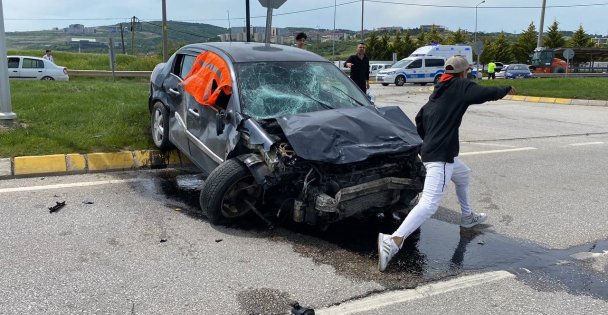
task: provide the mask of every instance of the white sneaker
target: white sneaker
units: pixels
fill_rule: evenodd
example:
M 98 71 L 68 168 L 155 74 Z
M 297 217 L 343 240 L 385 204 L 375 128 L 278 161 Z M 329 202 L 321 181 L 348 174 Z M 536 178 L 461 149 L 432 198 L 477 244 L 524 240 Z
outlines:
M 478 213 L 472 212 L 471 215 L 467 216 L 462 216 L 460 225 L 466 228 L 470 228 L 483 223 L 486 221 L 487 217 L 488 216 L 484 213 Z
M 379 233 L 378 238 L 378 257 L 379 255 L 378 268 L 380 272 L 384 271 L 390 261 L 399 250 L 399 248 L 393 240 L 391 235 L 387 235 L 385 234 Z

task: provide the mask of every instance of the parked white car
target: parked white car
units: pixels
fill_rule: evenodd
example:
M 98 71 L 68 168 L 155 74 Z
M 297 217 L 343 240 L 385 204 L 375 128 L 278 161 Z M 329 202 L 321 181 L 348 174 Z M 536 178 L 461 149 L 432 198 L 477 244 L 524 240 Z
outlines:
M 382 70 L 391 68 L 391 65 L 393 64 L 374 63 L 372 64 L 370 64 L 370 77 L 373 76 L 377 75 L 378 72 Z
M 56 65 L 52 62 L 43 58 L 26 56 L 8 56 L 8 70 L 9 78 L 14 79 L 46 80 L 68 81 L 69 79 L 67 68 Z

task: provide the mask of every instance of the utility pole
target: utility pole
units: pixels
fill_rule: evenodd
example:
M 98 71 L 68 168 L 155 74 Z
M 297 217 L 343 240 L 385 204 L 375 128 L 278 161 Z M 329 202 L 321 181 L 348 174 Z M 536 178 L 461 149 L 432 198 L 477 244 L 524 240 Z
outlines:
M 542 47 L 543 43 L 543 36 L 544 20 L 546 4 L 546 0 L 543 0 L 542 5 L 541 14 L 540 25 L 538 34 L 537 47 L 538 48 Z
M 332 42 L 332 56 L 334 60 L 335 58 L 335 48 L 336 24 L 336 0 L 334 0 L 334 21 L 333 25 Z
M 124 37 L 124 28 L 122 23 L 120 23 L 120 32 L 121 36 L 122 50 L 123 54 L 126 54 L 125 44 Z
M 168 59 L 168 48 L 167 27 L 166 6 L 166 0 L 162 0 L 162 33 L 163 37 L 162 40 L 163 60 L 165 63 Z
M 136 27 L 135 24 L 136 18 L 134 15 L 131 20 L 131 54 L 134 55 L 135 55 L 135 46 L 134 48 L 135 32 Z
M 0 73 L 0 123 L 7 123 L 12 125 L 13 121 L 16 117 L 16 114 L 12 112 L 10 89 L 8 74 L 8 68 L 6 48 L 3 9 L 2 0 L 0 0 Z
M 246 41 L 249 42 L 251 41 L 251 35 L 250 30 L 251 26 L 250 15 L 250 0 L 246 0 Z
M 363 38 L 364 22 L 364 0 L 360 1 L 362 2 L 361 19 L 361 40 L 363 43 Z
M 232 35 L 231 26 L 229 10 L 227 10 L 228 25 L 229 33 L 230 40 L 228 41 L 232 42 Z

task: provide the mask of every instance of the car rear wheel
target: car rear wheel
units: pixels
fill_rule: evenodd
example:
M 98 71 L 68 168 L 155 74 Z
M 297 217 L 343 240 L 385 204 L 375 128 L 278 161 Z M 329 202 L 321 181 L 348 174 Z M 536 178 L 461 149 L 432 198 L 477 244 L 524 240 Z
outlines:
M 170 149 L 172 146 L 169 140 L 169 118 L 168 109 L 160 102 L 156 102 L 153 107 L 152 112 L 151 122 L 152 128 L 151 126 L 152 137 L 155 144 L 159 149 L 163 150 Z
M 406 82 L 406 78 L 404 76 L 400 75 L 398 76 L 397 76 L 395 80 L 395 84 L 398 86 L 403 86 Z
M 388 83 L 382 83 L 382 86 L 387 86 L 390 84 Z
M 251 211 L 261 194 L 261 189 L 248 169 L 243 163 L 236 159 L 229 159 L 214 169 L 206 180 L 199 198 L 200 206 L 203 212 L 212 224 L 220 223 L 223 221 L 230 221 L 241 217 Z
M 49 76 L 45 76 L 40 79 L 42 80 L 46 80 L 51 81 L 55 79 Z

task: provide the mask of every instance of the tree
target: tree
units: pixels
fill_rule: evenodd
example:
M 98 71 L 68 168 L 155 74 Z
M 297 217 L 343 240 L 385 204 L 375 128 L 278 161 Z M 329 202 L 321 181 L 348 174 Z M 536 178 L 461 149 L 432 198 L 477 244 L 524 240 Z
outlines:
M 554 48 L 563 47 L 565 44 L 565 40 L 562 33 L 560 32 L 559 31 L 559 24 L 555 19 L 551 26 L 548 27 L 545 38 L 544 39 L 544 46 L 548 48 Z
M 400 53 L 403 49 L 403 45 L 404 45 L 400 32 L 397 32 L 394 39 L 390 44 L 391 50 L 391 54 L 393 53 L 397 53 L 397 57 L 399 60 L 400 56 Z
M 423 31 L 421 31 L 416 37 L 417 42 L 416 43 L 417 46 L 419 47 L 423 46 L 427 44 L 426 39 L 426 33 Z
M 402 40 L 403 44 L 402 46 L 402 50 L 399 52 L 400 56 L 406 57 L 410 55 L 416 48 L 416 47 L 412 40 L 409 30 L 405 32 L 405 33 Z
M 388 34 L 383 34 L 379 41 L 378 50 L 376 53 L 376 58 L 380 59 L 381 60 L 390 60 L 392 59 L 389 45 L 390 37 Z
M 446 40 L 446 44 L 450 45 L 461 44 L 468 42 L 467 35 L 465 31 L 459 28 L 456 32 L 451 32 L 448 36 Z
M 536 47 L 537 43 L 537 38 L 538 34 L 536 30 L 535 26 L 533 22 L 531 22 L 526 30 L 523 31 L 518 37 L 516 42 L 512 44 L 511 50 L 514 58 L 517 62 L 522 63 L 527 63 L 530 58 L 529 55 L 533 52 Z
M 568 42 L 568 46 L 571 47 L 593 47 L 594 45 L 591 39 L 591 36 L 588 35 L 583 28 L 582 23 L 577 30 Z
M 367 39 L 366 44 L 366 54 L 370 60 L 375 59 L 378 50 L 379 42 L 377 34 L 378 33 L 374 31 L 372 32 L 371 32 Z
M 504 32 L 501 32 L 496 39 L 491 45 L 493 46 L 492 48 L 494 55 L 495 61 L 510 62 L 512 59 L 512 55 L 509 43 L 508 43 Z
M 443 42 L 443 38 L 435 26 L 433 26 L 430 33 L 428 34 L 427 38 L 427 42 L 429 42 L 429 44 L 433 44 L 433 43 L 437 44 L 441 44 Z

